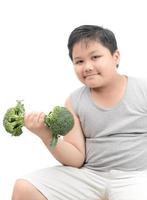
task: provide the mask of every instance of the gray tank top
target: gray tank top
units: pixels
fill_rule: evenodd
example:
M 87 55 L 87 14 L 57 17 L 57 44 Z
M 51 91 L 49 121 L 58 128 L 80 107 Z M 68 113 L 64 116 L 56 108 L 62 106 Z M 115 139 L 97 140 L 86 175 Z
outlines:
M 128 82 L 124 97 L 114 108 L 107 109 L 97 106 L 94 102 L 91 97 L 90 89 L 88 87 L 84 86 L 78 89 L 71 94 L 71 98 L 74 110 L 80 120 L 83 131 L 86 141 L 86 158 L 84 166 L 90 169 L 98 171 L 108 171 L 114 169 L 127 171 L 138 170 L 138 171 L 147 169 L 147 80 L 133 77 L 128 77 Z

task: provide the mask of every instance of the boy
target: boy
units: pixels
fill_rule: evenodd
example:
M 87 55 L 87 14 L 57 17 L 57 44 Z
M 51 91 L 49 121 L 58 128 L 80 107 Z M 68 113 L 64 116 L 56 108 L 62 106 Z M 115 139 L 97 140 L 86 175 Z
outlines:
M 59 140 L 58 144 L 54 150 L 50 149 L 51 134 L 43 122 L 45 113 L 31 113 L 25 117 L 25 124 L 28 129 L 40 137 L 46 146 L 56 159 L 64 165 L 56 166 L 49 169 L 43 169 L 27 176 L 17 181 L 15 185 L 12 199 L 15 200 L 70 200 L 138 200 L 147 200 L 147 127 L 146 123 L 147 119 L 147 83 L 143 80 L 119 74 L 117 71 L 120 56 L 114 34 L 109 30 L 102 27 L 90 25 L 83 25 L 73 30 L 69 38 L 68 44 L 69 54 L 74 66 L 75 72 L 78 79 L 85 85 L 73 92 L 67 100 L 65 105 L 73 114 L 75 119 L 75 123 L 74 127 L 64 138 Z

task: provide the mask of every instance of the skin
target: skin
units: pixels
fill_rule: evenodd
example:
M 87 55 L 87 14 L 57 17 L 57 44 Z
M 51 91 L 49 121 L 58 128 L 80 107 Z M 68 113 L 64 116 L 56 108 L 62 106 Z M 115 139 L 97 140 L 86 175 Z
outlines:
M 64 135 L 64 139 L 59 139 L 56 147 L 54 150 L 50 148 L 51 137 L 51 133 L 49 129 L 44 125 L 44 120 L 45 114 L 43 113 L 31 113 L 25 116 L 25 124 L 26 128 L 32 132 L 40 138 L 48 149 L 56 159 L 64 165 L 72 166 L 78 168 L 82 166 L 84 162 L 85 158 L 85 140 L 83 134 L 78 117 L 77 117 L 73 111 L 73 110 L 70 99 L 68 98 L 65 104 L 65 105 L 73 114 L 75 123 L 73 128 L 65 137 Z M 27 181 L 23 180 L 17 180 L 15 184 L 12 196 L 12 200 L 46 200 L 46 198 L 32 185 Z
M 75 72 L 78 78 L 83 84 L 88 86 L 91 90 L 91 95 L 96 104 L 103 107 L 112 107 L 116 105 L 122 98 L 124 94 L 126 88 L 127 82 L 127 77 L 119 74 L 117 71 L 117 67 L 115 67 L 119 64 L 120 56 L 119 52 L 117 49 L 112 55 L 110 51 L 105 47 L 101 44 L 95 41 L 91 41 L 87 43 L 89 44 L 82 42 L 76 43 L 73 49 L 73 60 Z
M 124 94 L 126 88 L 127 82 L 127 77 L 122 75 L 118 74 L 116 66 L 119 62 L 119 52 L 117 51 L 112 55 L 108 49 L 101 44 L 95 41 L 91 41 L 87 43 L 82 42 L 76 43 L 73 48 L 73 63 L 76 75 L 81 82 L 91 88 L 91 95 L 93 100 L 97 104 L 104 107 L 111 107 L 116 105 L 122 98 Z M 68 98 L 65 105 L 73 114 L 75 122 L 73 129 L 63 138 L 65 139 L 60 139 L 55 149 L 53 150 L 51 149 L 49 144 L 51 141 L 51 133 L 49 129 L 44 125 L 44 120 L 45 114 L 36 112 L 37 113 L 31 113 L 25 116 L 25 124 L 26 128 L 32 132 L 40 138 L 48 149 L 57 160 L 64 165 L 72 166 L 79 168 L 83 165 L 85 158 L 85 140 L 80 123 L 79 119 L 74 112 L 70 98 Z M 12 200 L 46 200 L 46 198 L 31 184 L 24 180 L 17 180 L 15 185 Z

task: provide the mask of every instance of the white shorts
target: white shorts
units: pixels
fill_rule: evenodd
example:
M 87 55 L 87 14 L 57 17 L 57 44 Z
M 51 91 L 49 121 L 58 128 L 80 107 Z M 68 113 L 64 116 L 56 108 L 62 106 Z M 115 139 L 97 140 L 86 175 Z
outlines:
M 124 172 L 117 170 L 112 170 L 109 172 L 99 172 L 95 171 L 85 168 L 78 169 L 73 167 L 65 166 L 54 166 L 56 167 L 47 168 L 37 171 L 22 177 L 21 178 L 26 180 L 33 184 L 48 200 L 147 200 L 147 171 L 133 172 Z

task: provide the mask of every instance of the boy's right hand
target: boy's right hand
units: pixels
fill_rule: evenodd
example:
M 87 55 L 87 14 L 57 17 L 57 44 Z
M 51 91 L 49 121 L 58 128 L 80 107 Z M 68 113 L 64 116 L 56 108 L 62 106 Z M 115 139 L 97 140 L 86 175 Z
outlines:
M 49 138 L 50 134 L 51 136 L 49 128 L 45 125 L 44 121 L 45 115 L 45 113 L 41 112 L 33 112 L 31 113 L 30 113 L 26 115 L 25 114 L 24 121 L 25 127 L 29 130 L 34 133 L 42 139 L 46 138 L 47 135 Z

